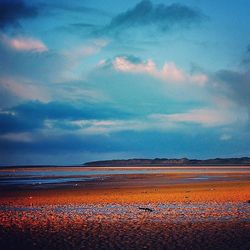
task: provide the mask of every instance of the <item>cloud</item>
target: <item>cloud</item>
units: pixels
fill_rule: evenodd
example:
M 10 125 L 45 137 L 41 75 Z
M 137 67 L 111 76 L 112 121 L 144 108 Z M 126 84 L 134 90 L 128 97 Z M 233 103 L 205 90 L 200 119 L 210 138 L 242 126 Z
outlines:
M 238 125 L 239 123 L 244 122 L 240 110 L 232 110 L 231 113 L 222 109 L 212 109 L 208 108 L 200 109 L 192 109 L 183 113 L 178 112 L 169 114 L 164 113 L 152 114 L 147 116 L 122 114 L 122 110 L 112 108 L 108 109 L 106 104 L 94 105 L 51 102 L 47 103 L 33 102 L 27 102 L 15 107 L 0 111 L 0 121 L 1 125 L 0 134 L 0 145 L 3 149 L 2 153 L 8 156 L 22 153 L 26 155 L 37 153 L 45 156 L 47 160 L 48 154 L 55 153 L 63 154 L 67 152 L 71 156 L 77 152 L 93 154 L 94 153 L 108 153 L 112 152 L 118 157 L 116 153 L 121 152 L 132 153 L 136 156 L 144 153 L 150 157 L 155 154 L 170 154 L 171 158 L 177 151 L 179 155 L 184 154 L 192 153 L 192 158 L 199 150 L 199 154 L 216 154 L 223 145 L 224 151 L 227 150 L 236 154 L 238 152 L 231 150 L 235 148 L 240 151 L 246 144 L 242 143 L 242 138 L 235 137 L 236 129 L 229 133 L 236 139 L 230 141 L 228 137 L 223 136 L 224 131 L 231 131 L 226 128 L 235 128 L 234 124 Z M 234 145 L 229 148 L 225 148 L 229 142 Z M 247 139 L 243 138 L 245 143 Z M 74 160 L 72 156 L 71 161 Z
M 102 48 L 108 44 L 108 40 L 98 39 L 89 41 L 83 46 L 77 47 L 61 52 L 51 51 L 40 41 L 36 39 L 24 37 L 10 37 L 0 33 L 0 53 L 1 57 L 0 64 L 0 95 L 1 97 L 0 104 L 6 106 L 16 104 L 22 100 L 38 100 L 47 102 L 53 98 L 57 100 L 63 98 L 72 100 L 76 99 L 96 101 L 103 98 L 102 93 L 92 89 L 91 87 L 87 87 L 83 79 L 82 70 L 86 57 L 99 52 Z M 60 86 L 53 85 L 60 82 Z M 7 99 L 6 94 L 9 96 Z M 3 104 L 3 99 L 5 100 Z
M 2 110 L 0 114 L 1 128 L 1 134 L 21 133 L 39 130 L 48 133 L 52 132 L 56 134 L 61 132 L 65 133 L 70 131 L 82 135 L 94 135 L 103 134 L 107 135 L 125 131 L 180 131 L 185 128 L 191 128 L 194 124 L 203 127 L 213 127 L 230 126 L 234 124 L 241 124 L 246 121 L 247 115 L 242 111 L 215 109 L 208 108 L 194 109 L 185 112 L 179 113 L 178 112 L 169 114 L 159 113 L 151 114 L 144 116 L 140 114 L 130 114 L 112 106 L 100 104 L 74 103 L 53 102 L 43 103 L 36 101 L 24 103 L 12 108 Z M 12 134 L 11 138 L 14 140 Z
M 144 61 L 136 56 L 130 55 L 119 55 L 113 59 L 101 60 L 96 68 L 89 76 L 88 80 L 93 88 L 97 88 L 108 98 L 113 102 L 118 104 L 126 110 L 135 113 L 139 116 L 146 116 L 153 113 L 167 113 L 167 114 L 184 112 L 199 107 L 207 107 L 214 106 L 211 92 L 208 85 L 210 80 L 208 76 L 204 73 L 195 72 L 189 73 L 172 63 L 167 63 L 162 67 L 158 67 L 153 60 Z
M 88 42 L 88 43 L 77 46 L 76 45 L 73 49 L 67 50 L 66 51 L 62 53 L 67 57 L 73 62 L 78 62 L 79 60 L 95 54 L 96 54 L 101 51 L 102 48 L 106 47 L 109 43 L 110 42 L 106 39 L 96 39 Z
M 250 118 L 250 72 L 249 63 L 244 60 L 242 65 L 240 63 L 241 68 L 229 69 L 223 69 L 209 74 L 209 82 L 207 85 L 213 96 L 213 99 L 217 106 L 226 110 L 235 110 L 235 112 L 238 116 L 242 115 L 242 119 L 249 121 L 245 123 L 248 130 L 250 123 L 249 116 Z M 246 50 L 246 54 L 249 58 L 249 45 Z M 239 110 L 238 114 L 237 113 L 237 109 Z
M 42 42 L 38 42 L 38 39 L 34 44 L 29 43 L 29 39 L 22 40 L 22 47 L 19 43 L 19 48 L 13 41 L 18 41 L 18 37 L 10 38 L 0 33 L 0 53 L 1 57 L 0 64 L 0 78 L 5 78 L 10 76 L 32 80 L 35 82 L 57 82 L 64 81 L 70 77 L 71 71 L 71 65 L 65 56 L 59 53 L 52 51 L 46 50 L 46 47 L 44 47 Z
M 48 49 L 45 44 L 41 41 L 40 40 L 28 37 L 22 37 L 10 38 L 4 35 L 2 35 L 1 40 L 8 46 L 15 50 L 20 51 L 28 51 L 43 52 L 48 51 Z
M 166 63 L 163 65 L 162 69 L 157 69 L 157 68 L 153 60 L 149 59 L 145 62 L 141 61 L 139 58 L 128 56 L 118 56 L 112 61 L 112 65 L 114 69 L 121 72 L 134 73 L 145 74 L 150 75 L 158 79 L 169 82 L 190 82 L 195 83 L 201 85 L 205 84 L 208 80 L 208 76 L 202 73 L 198 74 L 189 74 L 185 72 L 181 69 L 176 66 L 174 62 Z M 105 67 L 105 63 L 109 62 L 102 61 L 99 65 Z
M 163 114 L 151 114 L 143 117 L 139 116 L 130 117 L 129 119 L 86 119 L 66 121 L 63 128 L 66 130 L 70 128 L 75 130 L 78 133 L 84 135 L 95 135 L 102 134 L 108 135 L 124 131 L 182 131 L 184 130 L 189 131 L 193 128 L 211 128 L 230 127 L 233 125 L 238 125 L 243 124 L 247 121 L 248 117 L 241 109 L 236 112 L 227 110 L 207 108 L 200 108 L 181 113 Z M 52 121 L 49 127 L 57 127 L 57 121 Z
M 248 119 L 248 115 L 243 111 L 245 110 L 238 110 L 237 112 L 228 110 L 218 109 L 205 108 L 201 108 L 199 109 L 195 109 L 184 113 L 166 114 L 154 114 L 150 116 L 150 117 L 158 120 L 162 122 L 169 122 L 179 124 L 177 123 L 197 124 L 206 127 L 213 127 L 224 126 L 234 124 L 240 124 L 245 123 Z
M 247 120 L 246 127 L 249 128 L 250 122 L 250 83 L 250 70 L 248 69 L 244 70 L 221 70 L 213 74 L 211 78 L 213 79 L 211 87 L 213 92 L 219 93 L 228 102 L 224 103 L 223 98 L 221 104 L 229 106 L 227 105 L 238 107 L 239 110 L 243 110 Z M 239 114 L 240 116 L 240 111 Z
M 0 78 L 0 90 L 5 89 L 13 94 L 14 96 L 24 100 L 39 100 L 45 102 L 49 100 L 49 95 L 44 89 L 40 87 L 35 85 L 34 83 L 24 79 L 18 79 L 7 77 L 9 78 Z
M 0 29 L 3 29 L 7 27 L 16 27 L 20 26 L 20 20 L 28 18 L 33 18 L 37 16 L 38 15 L 38 11 L 37 7 L 27 5 L 24 1 L 20 0 L 1 0 L 0 3 Z
M 217 82 L 218 85 L 222 85 L 225 89 L 224 90 L 224 94 L 235 101 L 239 104 L 244 106 L 248 108 L 250 107 L 250 70 L 242 71 L 222 70 L 217 72 L 216 72 L 214 77 Z
M 129 114 L 119 110 L 107 104 L 104 107 L 103 103 L 99 103 L 91 104 L 82 102 L 78 103 L 61 102 L 51 101 L 53 102 L 44 103 L 37 101 L 33 101 L 31 102 L 27 102 L 19 105 L 11 109 L 11 111 L 27 117 L 33 117 L 39 119 L 50 119 L 54 120 L 58 119 L 60 120 L 66 119 L 70 120 L 89 119 L 94 119 L 113 118 L 118 116 L 125 117 L 129 116 Z
M 63 129 L 76 129 L 76 125 L 78 120 L 109 119 L 114 119 L 118 117 L 123 118 L 127 118 L 131 116 L 131 114 L 125 112 L 108 104 L 105 105 L 101 104 L 78 103 L 56 102 L 52 102 L 44 103 L 37 101 L 30 101 L 18 105 L 14 107 L 0 110 L 0 120 L 1 126 L 0 133 L 7 134 L 5 133 L 20 132 L 27 132 L 32 130 L 43 129 Z M 71 121 L 76 121 L 74 122 L 70 124 Z
M 108 98 L 104 96 L 102 92 L 97 89 L 91 89 L 93 88 L 87 86 L 88 83 L 81 80 L 77 81 L 67 81 L 63 83 L 58 84 L 56 87 L 52 86 L 49 92 L 53 100 L 60 100 L 63 98 L 64 101 L 73 102 L 81 102 L 84 100 L 85 102 L 94 103 L 103 102 L 107 101 Z
M 199 10 L 191 8 L 185 5 L 175 3 L 170 5 L 160 4 L 154 4 L 148 0 L 143 0 L 137 4 L 134 8 L 130 9 L 125 12 L 121 13 L 113 18 L 109 24 L 103 29 L 103 33 L 114 34 L 118 34 L 123 32 L 124 30 L 137 27 L 145 27 L 154 26 L 162 32 L 166 32 L 175 27 L 187 28 L 194 24 L 199 23 L 204 20 L 204 16 Z
M 44 126 L 43 125 L 39 119 L 32 119 L 32 117 L 23 116 L 18 114 L 14 112 L 6 112 L 0 111 L 0 124 L 1 122 L 0 130 L 0 134 L 16 133 L 25 132 L 30 132 L 35 130 L 36 129 L 41 128 Z
M 87 120 L 77 121 L 73 122 L 83 134 L 107 134 L 116 133 L 120 131 L 180 131 L 185 128 L 189 128 L 195 125 L 203 127 L 216 127 L 229 126 L 233 124 L 241 124 L 247 121 L 247 115 L 237 113 L 223 110 L 215 110 L 207 108 L 202 109 L 197 109 L 188 111 L 184 113 L 162 114 L 152 114 L 145 117 L 141 119 L 140 118 L 127 120 Z
M 97 120 L 93 119 L 95 120 L 84 120 L 72 121 L 71 124 L 75 126 L 75 130 L 76 128 L 80 134 L 89 135 L 99 135 L 97 134 L 107 135 L 123 131 L 139 131 L 148 130 L 152 129 L 152 124 L 150 124 L 150 122 L 143 120 L 137 119 L 129 119 L 125 120 L 119 119 L 108 120 L 110 119 L 104 120 Z

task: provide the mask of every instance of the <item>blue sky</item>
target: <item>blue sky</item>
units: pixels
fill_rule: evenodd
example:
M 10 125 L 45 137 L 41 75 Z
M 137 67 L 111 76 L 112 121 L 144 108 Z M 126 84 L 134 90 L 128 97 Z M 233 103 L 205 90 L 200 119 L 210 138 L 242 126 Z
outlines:
M 228 1 L 183 0 L 179 1 L 150 0 L 136 1 L 109 0 L 57 1 L 22 0 L 18 1 L 0 0 L 0 161 L 0 165 L 25 164 L 77 164 L 92 160 L 130 158 L 179 157 L 197 158 L 230 157 L 249 156 L 250 70 L 250 41 L 249 22 L 250 2 L 246 0 Z

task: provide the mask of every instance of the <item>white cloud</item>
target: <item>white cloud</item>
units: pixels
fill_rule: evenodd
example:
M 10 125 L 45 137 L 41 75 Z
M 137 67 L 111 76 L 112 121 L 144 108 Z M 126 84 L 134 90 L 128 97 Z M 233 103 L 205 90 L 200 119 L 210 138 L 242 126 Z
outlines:
M 29 51 L 44 52 L 48 51 L 48 49 L 46 45 L 41 41 L 40 40 L 28 37 L 22 37 L 10 38 L 5 35 L 4 34 L 1 38 L 5 44 L 15 50 L 22 51 Z
M 243 123 L 247 121 L 248 117 L 247 113 L 242 110 L 235 111 L 215 109 L 209 108 L 203 108 L 199 109 L 194 109 L 184 113 L 166 114 L 154 114 L 149 117 L 156 119 L 157 119 L 161 121 L 177 123 L 191 123 L 200 125 L 206 127 L 213 127 L 227 125 L 235 123 Z
M 21 78 L 2 77 L 0 80 L 0 87 L 4 88 L 10 92 L 14 95 L 22 99 L 27 100 L 38 100 L 43 102 L 47 102 L 50 98 L 47 92 L 42 88 L 36 85 L 32 84 L 29 80 Z
M 146 62 L 134 63 L 128 60 L 124 57 L 120 56 L 115 58 L 112 64 L 115 69 L 115 70 L 123 72 L 136 73 L 140 73 L 147 74 L 164 81 L 177 82 L 188 82 L 195 83 L 201 85 L 205 84 L 208 80 L 208 77 L 204 74 L 189 74 L 185 72 L 181 69 L 176 66 L 175 63 L 171 62 L 169 63 L 165 63 L 162 69 L 158 69 L 155 64 L 153 60 L 149 59 Z
M 78 126 L 80 131 L 84 134 L 108 134 L 113 132 L 126 131 L 126 130 L 133 131 L 140 131 L 145 130 L 150 128 L 150 124 L 144 121 L 138 120 L 79 120 L 70 122 L 74 125 Z

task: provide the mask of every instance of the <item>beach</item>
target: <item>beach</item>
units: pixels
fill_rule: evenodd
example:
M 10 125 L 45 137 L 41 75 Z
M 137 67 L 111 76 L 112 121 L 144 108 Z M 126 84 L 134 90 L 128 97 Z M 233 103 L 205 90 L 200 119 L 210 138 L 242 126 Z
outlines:
M 12 180 L 11 184 L 6 184 L 9 172 L 1 172 L 5 184 L 0 186 L 0 245 L 7 249 L 250 249 L 250 176 L 249 167 L 234 168 L 206 167 L 174 169 L 154 168 L 148 169 L 135 167 L 130 169 L 126 168 L 119 168 L 120 173 L 116 168 L 81 169 L 77 168 L 70 172 L 71 181 L 48 183 L 20 184 L 19 180 L 31 179 L 30 170 L 25 170 L 15 169 L 17 182 L 13 186 L 13 174 L 8 178 Z M 32 172 L 33 180 L 54 179 L 69 177 L 67 170 L 58 168 L 54 169 L 47 168 L 48 173 L 54 171 L 54 175 L 36 176 Z M 78 180 L 84 177 L 84 181 Z

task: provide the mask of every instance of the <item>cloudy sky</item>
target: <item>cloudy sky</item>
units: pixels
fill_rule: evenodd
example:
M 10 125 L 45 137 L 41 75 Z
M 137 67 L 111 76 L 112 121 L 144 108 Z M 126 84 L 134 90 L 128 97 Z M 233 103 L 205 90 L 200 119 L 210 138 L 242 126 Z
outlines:
M 183 157 L 193 158 L 238 157 L 250 155 L 249 139 L 250 89 L 250 0 L 231 1 L 183 0 L 176 1 L 168 0 L 78 0 L 25 0 L 0 0 L 0 164 L 76 164 L 93 160 L 126 158 Z

